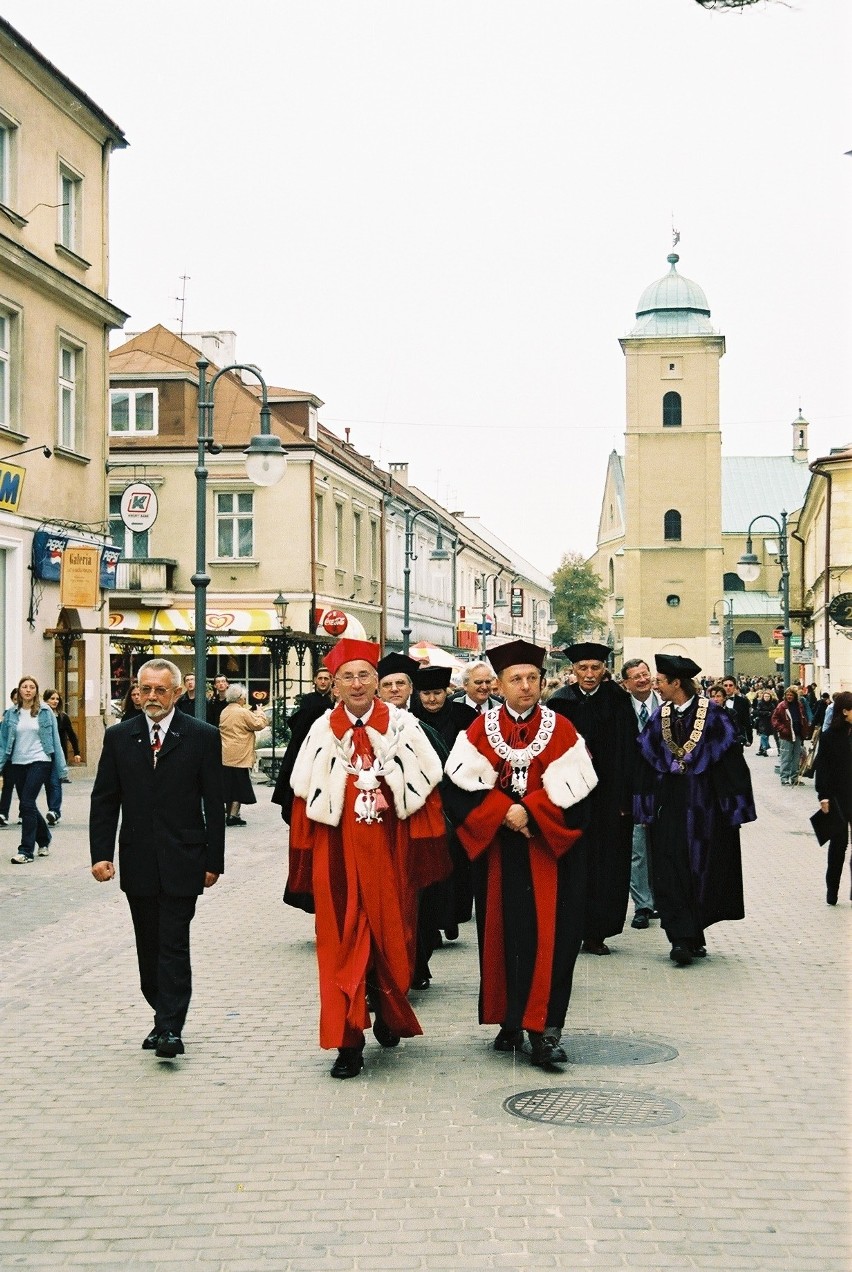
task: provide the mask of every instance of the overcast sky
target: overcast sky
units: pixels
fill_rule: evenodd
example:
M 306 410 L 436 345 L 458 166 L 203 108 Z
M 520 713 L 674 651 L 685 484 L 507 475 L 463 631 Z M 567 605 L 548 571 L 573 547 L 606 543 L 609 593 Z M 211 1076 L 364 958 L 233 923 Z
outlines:
M 721 364 L 723 445 L 728 454 L 788 454 L 799 403 L 811 424 L 812 457 L 850 440 L 850 247 L 849 0 L 792 0 L 728 12 L 705 11 L 693 0 L 316 0 L 170 1 L 81 0 L 69 15 L 67 0 L 3 0 L 2 14 L 125 129 L 131 148 L 113 156 L 110 292 L 136 331 L 158 322 L 177 328 L 182 275 L 188 275 L 184 329 L 235 329 L 239 359 L 257 363 L 270 383 L 313 391 L 326 403 L 320 418 L 380 462 L 409 460 L 413 481 L 451 508 L 477 515 L 542 569 L 552 572 L 564 552 L 593 550 L 608 453 L 624 447 L 624 360 L 617 339 L 630 329 L 642 288 L 666 271 L 673 223 L 681 233 L 679 270 L 703 286 L 728 351 Z

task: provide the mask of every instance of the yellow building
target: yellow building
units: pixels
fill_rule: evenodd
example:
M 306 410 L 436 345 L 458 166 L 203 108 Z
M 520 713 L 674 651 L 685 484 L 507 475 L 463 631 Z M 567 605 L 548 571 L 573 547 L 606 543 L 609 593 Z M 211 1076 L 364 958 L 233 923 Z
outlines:
M 801 553 L 802 567 L 801 593 L 794 601 L 802 610 L 806 636 L 803 658 L 803 669 L 809 683 L 816 682 L 819 693 L 852 689 L 852 446 L 846 445 L 815 461 L 810 466 L 811 478 L 793 536 Z
M 635 325 L 621 342 L 626 364 L 626 421 L 624 457 L 612 451 L 608 465 L 593 564 L 607 593 L 602 633 L 614 649 L 616 665 L 636 656 L 652 663 L 654 653 L 667 652 L 691 657 L 709 675 L 720 675 L 726 667 L 747 676 L 774 674 L 782 647 L 775 639 L 781 620 L 778 522 L 801 504 L 807 482 L 807 422 L 800 418 L 794 422 L 791 454 L 767 457 L 723 457 L 719 410 L 719 374 L 726 340 L 711 327 L 709 303 L 701 287 L 677 272 L 678 255 L 670 254 L 668 273 L 645 289 L 637 307 Z M 746 589 L 735 569 L 745 547 L 749 526 L 761 567 L 760 578 Z
M 64 538 L 78 544 L 104 545 L 106 506 L 106 456 L 107 344 L 110 329 L 122 326 L 127 316 L 108 300 L 108 183 L 111 152 L 128 144 L 122 132 L 97 105 L 7 23 L 0 18 L 0 453 L 6 466 L 0 478 L 0 684 L 4 699 L 22 674 L 34 674 L 42 687 L 59 686 L 89 763 L 98 757 L 107 694 L 106 643 L 102 636 L 69 633 L 61 640 L 43 639 L 60 624 L 60 588 L 55 576 L 55 550 Z M 94 628 L 97 624 L 96 605 L 62 617 L 75 627 Z

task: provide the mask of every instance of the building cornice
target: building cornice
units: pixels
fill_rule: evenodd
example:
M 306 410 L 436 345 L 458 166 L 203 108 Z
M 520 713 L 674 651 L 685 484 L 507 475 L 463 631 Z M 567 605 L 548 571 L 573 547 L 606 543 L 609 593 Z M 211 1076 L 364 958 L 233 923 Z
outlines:
M 106 298 L 71 278 L 65 273 L 6 236 L 0 233 L 0 262 L 7 271 L 37 287 L 40 291 L 89 319 L 94 319 L 107 327 L 120 329 L 130 316 Z

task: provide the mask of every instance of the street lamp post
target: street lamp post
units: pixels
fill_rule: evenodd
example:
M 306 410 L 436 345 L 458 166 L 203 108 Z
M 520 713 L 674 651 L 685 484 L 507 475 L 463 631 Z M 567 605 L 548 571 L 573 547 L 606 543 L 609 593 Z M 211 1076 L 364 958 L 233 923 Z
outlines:
M 410 583 L 411 561 L 416 560 L 418 556 L 414 550 L 414 527 L 419 517 L 426 517 L 433 521 L 437 529 L 437 538 L 436 545 L 428 558 L 433 561 L 445 561 L 452 558 L 452 623 L 455 624 L 456 596 L 455 557 L 456 553 L 457 535 L 451 530 L 446 531 L 451 538 L 453 549 L 452 557 L 443 544 L 444 529 L 436 515 L 430 509 L 424 508 L 414 512 L 406 505 L 403 510 L 405 519 L 403 587 L 403 625 L 401 631 L 403 643 L 403 654 L 408 655 L 411 634 L 410 617 Z
M 260 413 L 260 434 L 253 436 L 249 445 L 244 451 L 248 478 L 257 486 L 272 486 L 283 478 L 286 467 L 287 457 L 280 440 L 272 434 L 266 383 L 256 367 L 243 364 L 232 364 L 219 370 L 207 384 L 205 375 L 210 362 L 201 357 L 196 363 L 198 370 L 198 443 L 196 475 L 196 567 L 191 579 L 194 589 L 194 658 L 196 687 L 195 715 L 200 721 L 206 718 L 206 670 L 207 648 L 206 613 L 206 590 L 210 582 L 207 566 L 206 531 L 207 454 L 219 454 L 223 447 L 214 441 L 213 428 L 214 388 L 220 377 L 227 372 L 247 371 L 259 380 L 262 390 L 262 401 Z
M 734 675 L 733 615 L 733 602 L 728 598 L 721 598 L 714 603 L 709 629 L 711 637 L 717 638 L 721 636 L 723 648 L 723 673 L 726 677 Z M 724 606 L 724 630 L 720 634 L 720 625 L 715 611 L 720 604 Z
M 751 533 L 754 523 L 763 519 L 770 520 L 779 531 L 779 542 L 778 561 L 781 571 L 781 589 L 784 653 L 783 652 L 784 682 L 785 688 L 791 684 L 791 641 L 789 591 L 789 570 L 787 540 L 787 512 L 782 510 L 780 523 L 775 517 L 769 514 L 760 514 L 752 519 L 748 526 L 746 550 L 737 563 L 737 573 L 742 580 L 747 583 L 756 581 L 760 573 L 760 560 L 754 553 Z
M 495 629 L 496 627 L 496 581 L 502 572 L 502 568 L 498 572 L 486 574 L 483 570 L 475 583 L 475 588 L 481 591 L 482 596 L 481 617 L 481 652 L 484 658 L 487 652 L 486 631 L 487 609 L 487 583 L 492 579 L 494 583 Z

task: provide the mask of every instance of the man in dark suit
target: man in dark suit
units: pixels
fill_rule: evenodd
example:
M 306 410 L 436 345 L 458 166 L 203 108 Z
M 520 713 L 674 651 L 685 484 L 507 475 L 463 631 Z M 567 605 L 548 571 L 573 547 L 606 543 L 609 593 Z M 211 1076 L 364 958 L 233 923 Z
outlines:
M 90 834 L 92 874 L 100 883 L 114 879 L 115 838 L 118 827 L 120 882 L 128 900 L 134 926 L 142 992 L 155 1013 L 154 1026 L 141 1046 L 167 1060 L 184 1053 L 182 1030 L 191 997 L 189 930 L 199 895 L 217 881 L 224 868 L 225 819 L 220 736 L 216 728 L 174 710 L 182 686 L 178 667 L 159 657 L 143 664 L 137 676 L 144 715 L 108 729 L 91 797 Z

